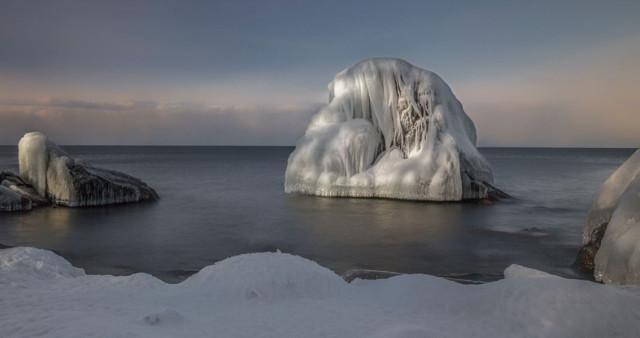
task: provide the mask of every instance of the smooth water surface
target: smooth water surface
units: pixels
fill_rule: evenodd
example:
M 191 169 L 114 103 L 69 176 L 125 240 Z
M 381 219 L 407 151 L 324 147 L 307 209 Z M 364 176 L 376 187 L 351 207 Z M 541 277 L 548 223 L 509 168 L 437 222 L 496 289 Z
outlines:
M 288 195 L 282 190 L 287 159 L 294 147 L 153 147 L 69 146 L 63 148 L 73 155 L 97 166 L 119 170 L 141 179 L 157 190 L 162 199 L 159 203 L 132 204 L 116 206 L 81 208 L 47 207 L 23 213 L 0 213 L 0 244 L 14 246 L 31 246 L 54 250 L 89 273 L 125 274 L 147 272 L 167 281 L 176 282 L 207 265 L 236 254 L 279 250 L 303 256 L 341 273 L 351 269 L 372 269 L 411 273 L 425 273 L 482 280 L 499 279 L 507 266 L 514 263 L 569 277 L 588 278 L 571 267 L 581 243 L 582 227 L 594 192 L 611 173 L 634 152 L 630 149 L 576 149 L 486 148 L 480 150 L 494 167 L 497 186 L 515 197 L 513 201 L 486 205 L 470 203 L 428 203 L 373 199 L 329 198 Z M 0 169 L 17 171 L 17 147 L 0 147 Z

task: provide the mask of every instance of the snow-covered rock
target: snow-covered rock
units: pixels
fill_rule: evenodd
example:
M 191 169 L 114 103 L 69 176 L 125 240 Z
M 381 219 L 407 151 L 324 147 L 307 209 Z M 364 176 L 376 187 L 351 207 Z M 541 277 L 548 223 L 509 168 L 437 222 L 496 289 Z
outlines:
M 398 59 L 369 59 L 337 74 L 329 85 L 329 104 L 322 107 L 312 119 L 305 134 L 298 142 L 288 161 L 285 178 L 285 192 L 329 196 L 374 197 L 416 200 L 451 201 L 497 197 L 503 193 L 493 187 L 493 174 L 489 164 L 476 148 L 476 131 L 473 123 L 447 84 L 437 75 Z
M 19 164 L 20 176 L 26 181 L 33 185 L 39 194 L 49 199 L 52 203 L 74 207 L 114 204 L 158 199 L 157 193 L 143 182 L 133 177 L 117 171 L 95 167 L 73 158 L 39 132 L 32 132 L 24 135 L 19 144 Z
M 0 337 L 85 337 L 90 336 L 123 337 L 423 337 L 636 337 L 640 329 L 640 286 L 613 286 L 578 280 L 570 280 L 518 266 L 510 266 L 505 273 L 507 279 L 480 285 L 463 285 L 429 275 L 402 275 L 380 280 L 362 280 L 346 283 L 330 271 L 309 260 L 287 254 L 263 253 L 233 257 L 206 268 L 180 284 L 166 284 L 144 273 L 120 277 L 88 275 L 51 251 L 29 248 L 0 249 Z
M 588 214 L 583 236 L 585 247 L 584 251 L 597 252 L 593 263 L 595 279 L 608 284 L 640 284 L 640 150 L 638 150 L 619 168 L 609 177 L 597 192 Z
M 541 278 L 556 277 L 556 276 L 549 274 L 545 272 L 529 268 L 517 264 L 513 264 L 505 269 L 504 274 L 505 279 L 518 278 Z
M 3 283 L 14 283 L 18 281 L 27 283 L 42 280 L 52 280 L 60 278 L 66 278 L 77 277 L 85 275 L 84 270 L 74 267 L 62 257 L 50 251 L 28 247 L 18 247 L 0 250 L 0 277 L 0 285 L 7 286 Z
M 332 271 L 302 257 L 280 253 L 263 253 L 258 255 L 254 254 L 238 255 L 204 268 L 198 273 L 184 282 L 185 286 L 208 289 L 219 293 L 219 297 L 227 297 L 235 299 L 262 300 L 279 300 L 289 298 L 307 298 L 318 299 L 336 295 L 347 283 Z

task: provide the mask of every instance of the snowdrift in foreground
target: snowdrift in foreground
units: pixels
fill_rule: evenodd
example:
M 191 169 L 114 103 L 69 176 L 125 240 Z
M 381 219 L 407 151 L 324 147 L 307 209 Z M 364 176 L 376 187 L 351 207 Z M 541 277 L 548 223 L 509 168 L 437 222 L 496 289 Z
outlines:
M 97 168 L 72 158 L 56 145 L 48 140 L 45 135 L 39 132 L 26 133 L 19 143 L 18 148 L 20 176 L 34 187 L 38 194 L 45 197 L 55 204 L 75 207 L 114 204 L 158 199 L 156 192 L 140 180 L 120 172 L 112 170 Z
M 572 337 L 636 336 L 640 329 L 640 286 L 609 286 L 585 281 L 565 279 L 515 265 L 505 271 L 506 279 L 482 285 L 463 285 L 428 275 L 402 275 L 383 280 L 356 280 L 349 285 L 329 270 L 301 257 L 278 253 L 249 254 L 233 257 L 206 268 L 180 284 L 167 284 L 147 274 L 137 274 L 125 277 L 87 275 L 50 251 L 22 247 L 0 250 L 0 337 L 85 337 L 93 335 L 116 337 L 441 337 L 513 337 L 517 336 Z
M 398 59 L 370 59 L 361 62 L 335 76 L 329 87 L 330 103 L 322 108 L 312 119 L 305 134 L 298 142 L 288 161 L 285 178 L 285 192 L 326 196 L 377 197 L 415 200 L 452 201 L 497 197 L 503 194 L 493 187 L 493 175 L 489 164 L 476 148 L 476 131 L 473 123 L 446 83 L 437 75 Z
M 638 150 L 619 168 L 607 179 L 596 194 L 591 208 L 588 213 L 583 235 L 583 243 L 589 245 L 599 245 L 594 262 L 594 275 L 597 280 L 609 284 L 640 284 L 640 150 Z

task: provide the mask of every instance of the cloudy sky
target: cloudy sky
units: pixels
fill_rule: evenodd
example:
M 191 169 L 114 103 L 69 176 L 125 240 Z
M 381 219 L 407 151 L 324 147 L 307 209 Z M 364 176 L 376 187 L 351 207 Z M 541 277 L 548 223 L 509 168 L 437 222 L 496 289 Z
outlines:
M 302 135 L 311 115 L 328 99 L 327 85 L 335 74 L 362 59 L 381 56 L 398 57 L 439 74 L 447 81 L 477 126 L 480 146 L 544 146 L 639 147 L 640 139 L 640 1 L 372 1 L 59 1 L 1 0 L 0 5 L 0 144 L 15 144 L 24 132 L 41 129 L 59 144 L 186 144 L 209 145 L 292 145 Z

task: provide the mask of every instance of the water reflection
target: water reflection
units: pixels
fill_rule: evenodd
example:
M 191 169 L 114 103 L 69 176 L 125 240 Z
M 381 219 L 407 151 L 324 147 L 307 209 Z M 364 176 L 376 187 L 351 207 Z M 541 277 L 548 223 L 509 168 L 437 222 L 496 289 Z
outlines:
M 28 212 L 22 212 L 15 215 L 0 215 L 0 220 L 4 223 L 3 227 L 10 225 L 7 229 L 11 232 L 9 235 L 13 237 L 11 242 L 28 243 L 24 245 L 32 245 L 39 246 L 43 242 L 48 242 L 48 246 L 52 248 L 59 248 L 61 244 L 65 242 L 69 234 L 77 223 L 73 211 L 67 208 L 41 208 Z

